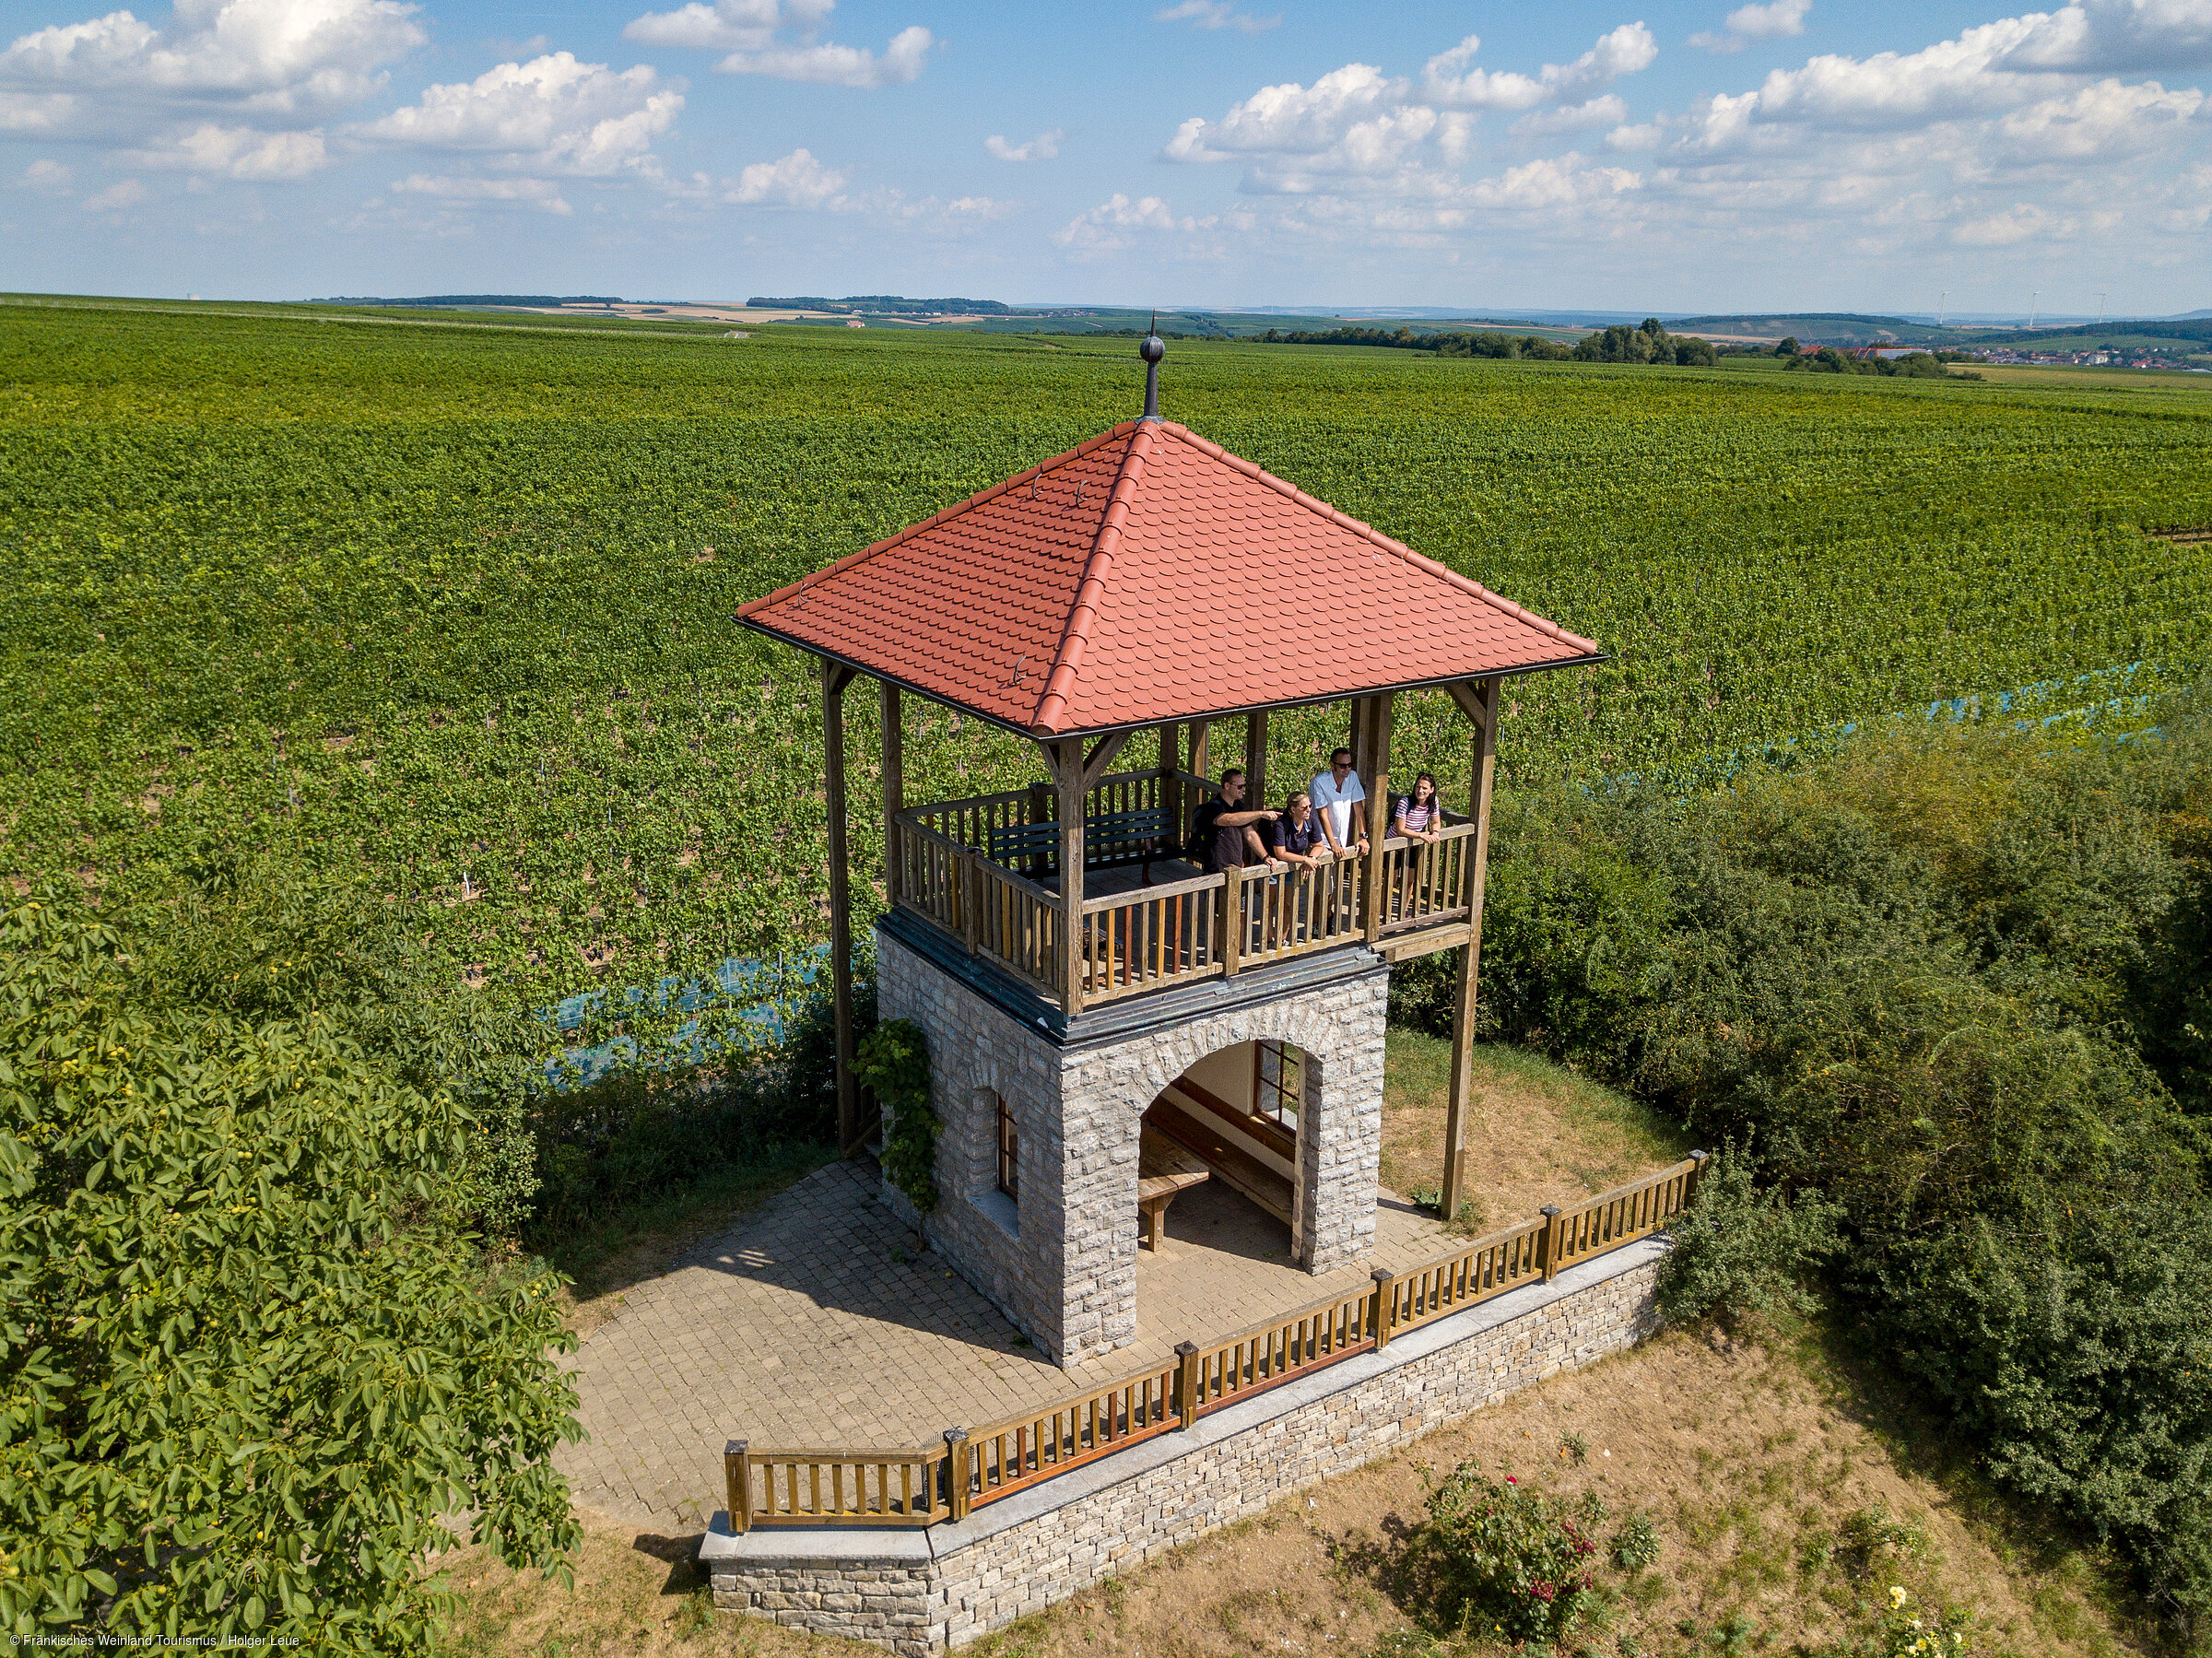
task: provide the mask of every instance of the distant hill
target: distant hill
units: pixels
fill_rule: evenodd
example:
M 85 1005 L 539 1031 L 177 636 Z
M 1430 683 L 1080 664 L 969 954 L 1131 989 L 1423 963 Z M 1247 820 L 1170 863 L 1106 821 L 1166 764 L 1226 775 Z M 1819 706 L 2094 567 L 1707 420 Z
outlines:
M 2198 312 L 2194 318 L 2158 319 L 2108 319 L 2100 324 L 2067 324 L 2033 330 L 2017 329 L 1981 331 L 1966 336 L 1961 343 L 1969 345 L 2033 345 L 2053 349 L 2060 335 L 2069 340 L 2079 338 L 2091 342 L 2149 339 L 2202 345 L 2212 340 L 2212 312 Z
M 478 294 L 393 298 L 359 296 L 312 299 L 306 303 L 361 306 L 451 308 L 465 307 L 548 307 L 570 303 L 624 303 L 620 297 L 579 295 L 560 296 L 499 294 Z

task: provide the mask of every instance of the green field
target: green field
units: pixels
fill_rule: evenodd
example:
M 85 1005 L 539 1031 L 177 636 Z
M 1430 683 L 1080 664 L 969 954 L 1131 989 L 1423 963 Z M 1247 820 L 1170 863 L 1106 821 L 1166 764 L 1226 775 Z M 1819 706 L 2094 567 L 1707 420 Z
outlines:
M 796 660 L 732 625 L 735 606 L 1135 413 L 1142 386 L 1130 341 L 767 327 L 743 342 L 654 325 L 507 326 L 431 317 L 20 303 L 0 306 L 0 519 L 12 580 L 0 617 L 0 864 L 19 884 L 64 871 L 112 900 L 163 894 L 206 845 L 260 845 L 362 879 L 473 963 L 494 991 L 530 1001 L 816 940 L 826 907 L 818 701 Z M 1512 779 L 1632 771 L 1929 701 L 2145 661 L 2147 680 L 2178 684 L 2206 665 L 2212 548 L 2148 541 L 2140 527 L 2212 521 L 2212 387 L 2148 378 L 2034 387 L 1432 359 L 1425 354 L 1183 343 L 1166 363 L 1162 401 L 1171 417 L 1603 645 L 1608 664 L 1512 688 L 1500 760 Z M 1030 775 L 1018 745 L 917 707 L 908 745 L 911 793 L 976 794 Z M 1465 751 L 1441 699 L 1410 699 L 1394 762 L 1464 772 Z M 1279 768 L 1320 751 L 1320 716 L 1278 729 Z M 855 789 L 874 786 L 867 704 L 856 707 Z

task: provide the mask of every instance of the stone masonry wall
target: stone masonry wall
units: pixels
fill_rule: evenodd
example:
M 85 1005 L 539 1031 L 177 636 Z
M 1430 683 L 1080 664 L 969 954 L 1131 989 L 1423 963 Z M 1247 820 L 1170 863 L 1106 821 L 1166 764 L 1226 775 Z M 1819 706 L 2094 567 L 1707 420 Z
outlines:
M 712 1532 L 700 1546 L 718 1607 L 752 1612 L 788 1625 L 873 1641 L 912 1658 L 965 1643 L 1324 1478 L 1344 1473 L 1533 1382 L 1632 1346 L 1657 1327 L 1653 1290 L 1665 1243 L 1654 1239 L 1397 1338 L 1383 1354 L 1365 1354 L 1203 1419 L 1194 1429 L 1149 1441 L 978 1511 L 968 1520 L 871 1546 L 853 1540 L 854 1555 L 800 1571 L 788 1558 L 789 1533 L 766 1542 Z M 908 1584 L 924 1582 L 920 1607 Z M 786 1558 L 753 1559 L 771 1547 Z
M 943 1123 L 937 1170 L 941 1202 L 926 1224 L 933 1244 L 1059 1364 L 1076 1366 L 1133 1342 L 1136 1329 L 1137 1231 L 1135 1200 L 1141 1115 L 1159 1093 L 1205 1055 L 1241 1042 L 1270 1039 L 1294 1044 L 1308 1055 L 1293 1215 L 1293 1252 L 1311 1272 L 1330 1272 L 1371 1250 L 1379 1176 L 1388 967 L 1381 963 L 1359 977 L 1086 1046 L 1062 1050 L 888 936 L 877 934 L 878 1005 L 883 1017 L 912 1018 L 928 1036 L 935 1104 Z M 1019 1130 L 1019 1205 L 995 1192 L 995 1096 L 1004 1099 Z M 904 1199 L 886 1184 L 887 1202 L 912 1218 Z

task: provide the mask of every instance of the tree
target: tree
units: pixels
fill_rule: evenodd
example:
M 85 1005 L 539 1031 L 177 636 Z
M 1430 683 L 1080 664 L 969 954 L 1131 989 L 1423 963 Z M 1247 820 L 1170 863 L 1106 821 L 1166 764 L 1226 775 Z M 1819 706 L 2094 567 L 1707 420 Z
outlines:
M 1783 337 L 1774 347 L 1772 355 L 1778 358 L 1794 357 L 1800 348 L 1796 335 Z
M 448 1217 L 467 1160 L 472 1122 L 450 1095 L 417 1088 L 348 1038 L 327 1010 L 258 1024 L 220 1010 L 180 1006 L 145 976 L 117 933 L 53 888 L 0 919 L 0 1626 L 18 1636 L 91 1619 L 115 1634 L 286 1637 L 321 1652 L 403 1652 L 429 1644 L 444 1599 L 424 1557 L 453 1541 L 441 1519 L 470 1513 L 469 1532 L 509 1563 L 552 1566 L 579 1535 L 549 1453 L 576 1432 L 573 1393 L 554 1355 L 568 1347 L 550 1274 L 492 1273 Z
M 1692 366 L 1706 367 L 1712 366 L 1716 360 L 1714 347 L 1705 340 L 1692 337 L 1676 339 L 1674 361 L 1679 366 Z

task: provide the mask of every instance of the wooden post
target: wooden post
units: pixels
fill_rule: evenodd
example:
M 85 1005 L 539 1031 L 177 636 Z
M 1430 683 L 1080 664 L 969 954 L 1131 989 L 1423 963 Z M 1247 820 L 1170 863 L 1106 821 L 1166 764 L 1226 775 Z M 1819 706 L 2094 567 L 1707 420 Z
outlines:
M 1248 714 L 1244 762 L 1247 799 L 1253 808 L 1262 808 L 1267 804 L 1265 791 L 1268 718 L 1266 710 L 1257 710 Z
M 1085 764 L 1082 743 L 1078 740 L 1045 747 L 1046 758 L 1055 770 L 1064 933 L 1062 943 L 1063 1009 L 1071 1017 L 1080 1011 L 1083 1003 L 1081 931 L 1085 886 L 1084 846 Z
M 1379 1352 L 1386 1349 L 1395 1323 L 1396 1299 L 1394 1291 L 1395 1276 L 1386 1268 L 1378 1266 L 1371 1270 L 1375 1309 L 1373 1335 L 1375 1350 Z
M 1561 1211 L 1557 1205 L 1546 1205 L 1539 1211 L 1547 1223 L 1542 1246 L 1542 1278 L 1547 1282 L 1556 1277 L 1562 1246 Z
M 947 1447 L 948 1480 L 948 1507 L 951 1520 L 958 1522 L 969 1517 L 971 1498 L 970 1489 L 972 1475 L 972 1456 L 969 1434 L 965 1429 L 956 1428 L 945 1431 L 943 1437 Z
M 1187 769 L 1192 774 L 1212 782 L 1210 749 L 1210 723 L 1204 720 L 1190 722 L 1188 726 L 1189 761 Z
M 1694 1149 L 1687 1155 L 1695 1166 L 1690 1172 L 1685 1187 L 1682 1202 L 1683 1208 L 1687 1209 L 1694 1200 L 1712 1154 L 1704 1149 Z
M 1173 1351 L 1181 1362 L 1177 1391 L 1177 1405 L 1179 1416 L 1179 1429 L 1187 1429 L 1194 1426 L 1199 1415 L 1199 1392 L 1201 1382 L 1198 1360 L 1199 1350 L 1194 1343 L 1187 1340 L 1178 1343 Z
M 749 1532 L 751 1523 L 750 1486 L 747 1440 L 726 1440 L 724 1455 L 726 1504 L 730 1526 L 734 1535 L 744 1535 Z
M 1245 930 L 1241 912 L 1243 873 L 1241 864 L 1232 864 L 1224 871 L 1225 879 L 1222 908 L 1224 933 L 1222 955 L 1225 976 L 1233 978 L 1238 972 L 1245 941 Z
M 823 657 L 823 709 L 830 876 L 838 1127 L 841 1153 L 850 1157 L 859 1146 L 863 1136 L 859 1132 L 852 990 L 852 955 L 842 695 L 854 671 Z
M 1384 844 L 1389 829 L 1389 757 L 1394 699 L 1389 692 L 1370 699 L 1369 742 L 1372 775 L 1361 774 L 1366 794 L 1366 818 L 1371 845 L 1367 867 L 1367 892 L 1366 939 L 1371 947 L 1379 938 L 1388 900 L 1384 888 Z
M 1182 734 L 1180 723 L 1164 723 L 1158 727 L 1159 752 L 1158 756 L 1159 798 L 1170 826 L 1164 853 L 1173 856 L 1182 845 L 1188 828 L 1184 814 L 1182 788 L 1179 777 L 1182 755 Z
M 1475 826 L 1465 891 L 1470 927 L 1468 943 L 1461 948 L 1453 1016 L 1453 1064 L 1446 1123 L 1441 1203 L 1444 1220 L 1453 1220 L 1465 1196 L 1465 1160 L 1472 1083 L 1471 1049 L 1474 1033 L 1494 771 L 1500 679 L 1492 676 L 1467 688 L 1453 687 L 1453 695 L 1474 727 L 1468 813 Z
M 901 901 L 904 873 L 902 841 L 899 814 L 903 810 L 902 700 L 900 687 L 888 680 L 879 681 L 881 714 L 881 755 L 884 809 L 884 861 L 887 906 L 895 907 Z

